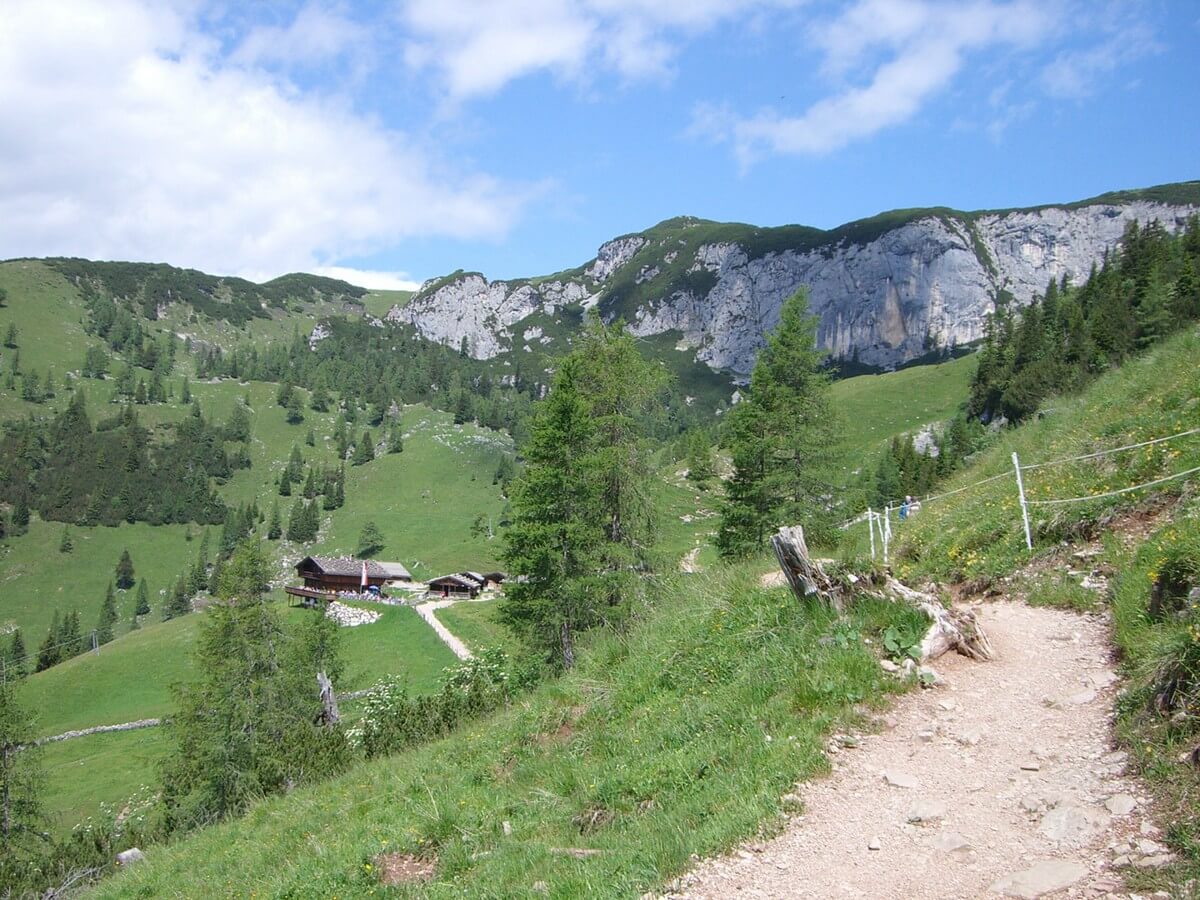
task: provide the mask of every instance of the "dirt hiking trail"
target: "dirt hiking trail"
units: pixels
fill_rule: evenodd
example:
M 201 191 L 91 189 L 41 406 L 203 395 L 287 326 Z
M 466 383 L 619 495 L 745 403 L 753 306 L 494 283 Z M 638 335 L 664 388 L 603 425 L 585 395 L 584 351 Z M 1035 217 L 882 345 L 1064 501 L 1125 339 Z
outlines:
M 779 837 L 747 845 L 727 857 L 705 861 L 676 884 L 675 898 L 880 898 L 1127 897 L 1113 865 L 1158 866 L 1171 859 L 1157 828 L 1142 815 L 1149 801 L 1126 771 L 1126 755 L 1113 749 L 1111 735 L 1115 684 L 1105 619 L 1008 602 L 982 604 L 976 611 L 998 657 L 982 664 L 949 654 L 934 663 L 946 684 L 899 697 L 878 734 L 835 738 L 832 775 L 797 787 L 790 799 L 804 804 Z

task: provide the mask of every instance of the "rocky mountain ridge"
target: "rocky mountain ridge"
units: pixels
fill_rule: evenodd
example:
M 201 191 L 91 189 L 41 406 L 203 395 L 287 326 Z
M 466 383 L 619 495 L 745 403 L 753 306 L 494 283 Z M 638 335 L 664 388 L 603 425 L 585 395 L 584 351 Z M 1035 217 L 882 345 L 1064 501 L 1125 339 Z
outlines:
M 586 265 L 547 277 L 490 281 L 480 273 L 457 273 L 426 283 L 410 302 L 389 311 L 388 319 L 409 323 L 428 339 L 466 348 L 475 358 L 485 359 L 555 341 L 545 328 L 571 312 L 598 306 L 606 321 L 622 317 L 636 336 L 671 335 L 709 368 L 745 377 L 766 334 L 776 324 L 782 302 L 803 284 L 809 288 L 812 309 L 820 318 L 818 341 L 837 358 L 887 370 L 934 352 L 977 342 L 997 301 L 1025 304 L 1053 278 L 1080 279 L 1119 241 L 1128 223 L 1157 221 L 1173 232 L 1200 209 L 1200 181 L 1109 194 L 1076 203 L 1007 211 L 965 212 L 941 208 L 896 211 L 827 231 L 799 226 L 764 228 L 681 217 L 604 243 Z

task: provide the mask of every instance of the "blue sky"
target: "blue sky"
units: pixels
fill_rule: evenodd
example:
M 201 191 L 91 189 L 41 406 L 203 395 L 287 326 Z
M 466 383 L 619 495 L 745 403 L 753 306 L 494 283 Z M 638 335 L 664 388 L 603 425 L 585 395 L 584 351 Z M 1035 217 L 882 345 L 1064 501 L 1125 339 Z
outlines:
M 465 267 L 499 278 L 538 274 L 583 263 L 608 238 L 681 214 L 767 225 L 798 223 L 827 227 L 892 208 L 937 205 L 974 209 L 1074 200 L 1113 189 L 1200 178 L 1200 4 L 1193 2 L 1077 2 L 1073 0 L 861 0 L 845 3 L 793 0 L 407 0 L 366 3 L 276 0 L 247 4 L 214 0 L 7 0 L 0 46 L 0 254 L 151 260 L 262 279 L 293 270 L 329 272 L 372 286 L 397 286 Z

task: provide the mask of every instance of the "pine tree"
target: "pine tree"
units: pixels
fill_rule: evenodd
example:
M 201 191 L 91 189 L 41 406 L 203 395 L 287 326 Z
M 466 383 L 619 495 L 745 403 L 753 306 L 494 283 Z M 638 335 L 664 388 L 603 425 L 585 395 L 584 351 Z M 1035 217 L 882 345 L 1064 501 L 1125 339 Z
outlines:
M 318 670 L 335 675 L 342 669 L 337 656 L 337 629 L 324 616 L 313 616 L 300 636 L 285 629 L 275 608 L 262 596 L 269 562 L 260 542 L 250 541 L 239 546 L 227 566 L 218 592 L 220 599 L 202 619 L 196 645 L 195 680 L 176 689 L 176 713 L 171 727 L 176 746 L 164 763 L 162 800 L 168 829 L 184 829 L 241 812 L 255 799 L 338 772 L 350 761 L 340 729 L 319 726 L 320 700 L 314 689 Z
M 713 459 L 713 447 L 709 438 L 702 431 L 696 430 L 689 434 L 687 446 L 687 456 L 686 461 L 688 469 L 687 476 L 689 480 L 702 487 L 715 476 L 715 467 Z
M 305 444 L 310 447 L 315 447 L 316 443 L 316 439 L 315 432 L 311 427 L 307 433 L 305 439 Z
M 307 474 L 303 489 L 303 496 L 308 499 L 314 499 L 318 493 L 315 470 L 313 467 L 310 467 Z
M 133 563 L 128 549 L 125 549 L 122 554 L 116 567 L 115 573 L 117 589 L 126 590 L 135 584 L 135 572 Z
M 60 662 L 64 657 L 62 643 L 62 624 L 57 608 L 52 615 L 52 619 L 46 636 L 39 648 L 35 671 L 41 672 Z
M 828 526 L 828 499 L 832 492 L 827 471 L 829 448 L 835 443 L 828 397 L 828 376 L 821 371 L 822 355 L 816 347 L 816 319 L 808 313 L 807 293 L 801 289 L 783 304 L 779 324 L 760 352 L 753 371 L 746 400 L 734 407 L 729 414 L 727 439 L 733 456 L 734 474 L 728 483 L 716 545 L 724 558 L 743 556 L 765 548 L 768 536 L 782 525 L 798 523 L 817 531 Z
M 356 444 L 354 452 L 351 458 L 351 464 L 355 466 L 362 465 L 371 461 L 375 458 L 373 439 L 369 430 L 364 430 L 360 441 Z
M 117 619 L 117 613 L 112 582 L 110 582 L 107 589 L 106 594 L 99 617 L 96 632 L 96 639 L 99 646 L 112 641 L 114 637 L 114 629 Z
M 399 423 L 394 423 L 390 426 L 387 447 L 387 452 L 390 454 L 402 453 L 404 448 L 402 429 Z
M 18 700 L 16 682 L 6 679 L 0 682 L 0 860 L 16 861 L 29 844 L 39 849 L 45 839 L 46 823 L 43 817 L 40 792 L 43 781 L 40 751 L 34 746 L 35 728 L 33 716 Z
M 78 611 L 72 610 L 64 619 L 61 632 L 62 654 L 64 660 L 81 654 L 84 650 L 84 637 L 81 629 Z
M 188 589 L 188 584 L 184 575 L 180 574 L 176 580 L 167 601 L 164 605 L 162 617 L 164 621 L 185 615 L 192 611 L 191 600 Z
M 73 550 L 73 544 L 69 530 L 69 526 L 64 526 L 64 528 L 60 539 L 59 550 L 60 553 L 71 553 Z
M 208 590 L 210 594 L 216 595 L 219 588 L 220 582 L 223 572 L 224 562 L 222 557 L 218 555 L 211 569 L 209 579 Z
M 7 665 L 10 672 L 18 678 L 23 677 L 27 672 L 27 666 L 28 658 L 21 628 L 17 628 L 13 631 L 7 658 Z
M 148 615 L 151 611 L 148 594 L 148 588 L 145 578 L 142 578 L 138 585 L 138 589 L 136 594 L 135 609 L 134 615 L 135 621 L 138 616 Z
M 282 527 L 281 518 L 278 501 L 276 500 L 273 505 L 271 516 L 267 532 L 267 539 L 274 541 L 280 539 L 282 535 Z
M 298 394 L 292 393 L 285 405 L 286 413 L 286 422 L 291 425 L 296 425 L 301 424 L 304 420 L 303 406 L 300 398 Z
M 18 348 L 18 340 L 19 332 L 14 323 L 10 323 L 6 331 L 4 341 L 4 346 L 11 349 Z
M 567 669 L 574 665 L 575 633 L 600 621 L 602 603 L 592 576 L 600 566 L 600 548 L 605 538 L 599 515 L 601 486 L 594 451 L 596 433 L 590 409 L 579 388 L 579 362 L 568 355 L 556 373 L 549 394 L 536 410 L 525 451 L 527 467 L 513 488 L 514 514 L 503 557 L 514 578 L 507 587 L 500 609 L 503 621 L 540 653 Z
M 191 404 L 192 400 L 190 381 L 188 377 L 184 376 L 181 387 L 180 398 L 181 404 L 185 406 Z
M 385 547 L 385 539 L 377 524 L 373 521 L 368 521 L 364 525 L 360 534 L 356 554 L 360 558 L 369 558 L 375 555 Z

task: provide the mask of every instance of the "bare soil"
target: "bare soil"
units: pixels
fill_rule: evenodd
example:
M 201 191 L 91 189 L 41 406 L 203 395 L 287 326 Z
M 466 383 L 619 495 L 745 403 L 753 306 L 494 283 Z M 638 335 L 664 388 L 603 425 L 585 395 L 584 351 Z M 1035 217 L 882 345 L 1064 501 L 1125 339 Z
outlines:
M 730 897 L 867 898 L 1125 897 L 1118 866 L 1159 866 L 1171 858 L 1148 818 L 1149 796 L 1125 771 L 1125 753 L 1114 750 L 1111 737 L 1115 683 L 1106 619 L 1005 601 L 982 605 L 976 611 L 998 655 L 986 664 L 948 655 L 934 664 L 947 683 L 900 697 L 877 733 L 833 740 L 834 770 L 829 777 L 797 787 L 787 799 L 802 810 L 777 838 L 744 846 L 729 856 L 701 862 L 670 897 L 726 899 Z M 1038 873 L 1013 884 L 1010 878 L 1033 869 Z M 1043 891 L 1056 880 L 1048 874 L 1071 883 Z

